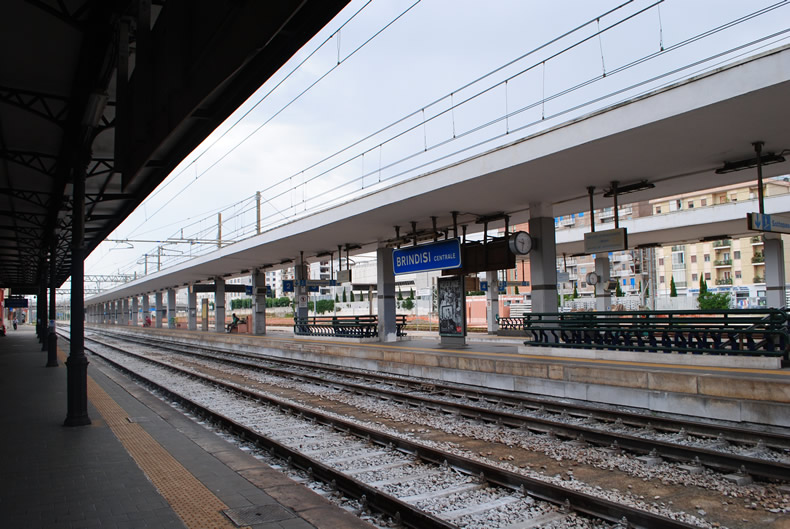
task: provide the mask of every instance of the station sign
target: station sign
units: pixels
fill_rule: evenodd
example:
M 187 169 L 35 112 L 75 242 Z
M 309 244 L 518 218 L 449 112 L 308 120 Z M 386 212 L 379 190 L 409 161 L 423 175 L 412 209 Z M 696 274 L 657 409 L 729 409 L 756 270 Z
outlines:
M 295 281 L 293 280 L 283 280 L 282 283 L 282 291 L 285 292 L 294 292 L 295 290 Z
M 461 267 L 461 248 L 459 239 L 449 239 L 434 243 L 393 250 L 393 256 L 394 274 L 401 274 L 457 268 Z
M 4 300 L 4 306 L 7 308 L 28 308 L 28 302 L 27 298 L 15 298 L 11 297 Z
M 747 225 L 749 230 L 780 233 L 790 233 L 790 216 L 773 214 L 761 214 L 755 212 L 747 214 Z
M 268 284 L 264 287 L 257 287 L 257 295 L 263 295 L 271 297 L 272 293 L 271 288 Z M 245 292 L 247 296 L 252 296 L 254 291 L 252 285 L 245 285 Z
M 586 254 L 601 253 L 626 250 L 628 248 L 627 237 L 627 233 L 625 228 L 614 228 L 616 229 L 584 233 L 584 250 Z

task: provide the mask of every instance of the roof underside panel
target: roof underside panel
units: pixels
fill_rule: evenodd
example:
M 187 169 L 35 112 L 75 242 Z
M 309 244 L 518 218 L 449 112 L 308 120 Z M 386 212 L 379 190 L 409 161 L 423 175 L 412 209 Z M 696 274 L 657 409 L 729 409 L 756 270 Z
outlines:
M 59 286 L 71 274 L 71 180 L 85 168 L 86 181 L 85 256 L 126 218 L 178 163 L 347 4 L 348 0 L 282 0 L 274 3 L 255 0 L 168 0 L 149 3 L 124 0 L 13 0 L 0 3 L 0 226 L 0 286 L 35 292 L 43 281 L 49 283 L 48 251 L 55 249 L 56 273 L 51 282 Z

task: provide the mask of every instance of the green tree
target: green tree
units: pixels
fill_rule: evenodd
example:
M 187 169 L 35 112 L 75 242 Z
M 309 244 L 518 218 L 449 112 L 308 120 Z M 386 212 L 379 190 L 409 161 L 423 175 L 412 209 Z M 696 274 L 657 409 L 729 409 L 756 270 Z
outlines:
M 342 293 L 342 302 L 347 302 L 347 296 L 345 288 Z
M 515 286 L 515 292 L 514 290 L 515 295 L 519 295 L 520 294 L 518 285 Z
M 699 290 L 699 294 L 702 295 L 708 292 L 708 289 L 707 284 L 704 278 L 705 277 L 700 277 Z
M 335 301 L 336 303 L 339 302 L 339 298 L 337 292 L 335 295 Z
M 401 301 L 403 300 L 403 296 L 400 287 L 398 290 L 397 300 Z
M 572 295 L 572 299 L 575 299 L 579 297 L 577 286 L 578 285 L 574 284 L 573 294 Z
M 622 297 L 625 295 L 621 287 L 619 282 L 618 281 L 615 295 L 617 297 Z
M 355 302 L 355 297 L 354 292 L 352 289 L 350 292 L 350 302 Z
M 677 292 L 674 280 L 674 277 L 671 277 L 670 288 L 670 297 L 677 297 Z
M 316 305 L 316 312 L 322 314 L 328 312 L 332 312 L 334 308 L 334 301 L 325 299 L 323 300 L 319 300 Z
M 409 298 L 413 300 L 415 299 L 415 295 L 414 290 L 412 287 L 410 290 L 410 294 Z
M 414 302 L 412 298 L 408 298 L 401 303 L 402 308 L 403 308 L 407 310 L 412 310 L 414 307 Z
M 698 305 L 701 310 L 726 310 L 730 308 L 730 294 L 726 292 L 720 293 L 713 293 L 706 290 L 704 293 L 701 292 L 698 297 Z

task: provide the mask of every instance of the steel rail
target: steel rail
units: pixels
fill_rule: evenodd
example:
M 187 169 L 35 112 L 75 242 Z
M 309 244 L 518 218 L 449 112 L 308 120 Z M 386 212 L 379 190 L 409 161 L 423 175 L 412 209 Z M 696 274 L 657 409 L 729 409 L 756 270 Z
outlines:
M 462 472 L 480 477 L 491 483 L 514 490 L 523 491 L 531 496 L 608 522 L 619 523 L 625 520 L 636 529 L 691 529 L 697 526 L 548 483 L 487 464 L 436 449 L 348 421 L 326 415 L 317 411 L 238 387 L 124 350 L 116 346 L 100 344 L 122 353 L 184 375 L 249 399 L 276 406 L 282 411 L 286 411 L 379 444 L 383 446 L 391 446 L 425 460 L 440 464 L 448 464 Z M 238 435 L 251 441 L 259 441 L 265 446 L 276 446 L 275 450 L 290 455 L 292 463 L 308 471 L 312 470 L 313 475 L 335 480 L 338 488 L 352 497 L 362 498 L 361 492 L 365 494 L 367 504 L 388 515 L 399 518 L 403 524 L 411 524 L 409 516 L 418 516 L 408 504 L 350 477 L 345 476 L 313 459 L 299 453 L 181 396 L 168 389 L 141 376 L 96 352 L 91 352 L 131 374 L 150 383 L 173 398 L 201 413 L 213 417 Z M 427 520 L 416 521 L 415 528 L 442 527 L 451 528 L 455 526 L 418 510 L 423 515 L 444 525 L 428 525 Z M 393 506 L 402 508 L 407 514 L 398 510 L 393 511 Z
M 174 351 L 185 354 L 196 354 L 196 350 L 204 350 L 210 355 L 217 352 L 257 361 L 262 361 L 290 366 L 294 366 L 330 372 L 339 376 L 372 380 L 426 392 L 426 385 L 434 393 L 474 400 L 480 400 L 513 408 L 545 412 L 557 415 L 564 414 L 579 418 L 591 418 L 608 424 L 620 420 L 625 425 L 635 428 L 651 428 L 657 431 L 677 434 L 684 428 L 688 434 L 703 438 L 716 439 L 721 433 L 728 442 L 754 445 L 761 440 L 769 447 L 778 450 L 790 450 L 790 434 L 736 427 L 723 424 L 712 424 L 675 417 L 670 418 L 618 410 L 612 411 L 589 405 L 550 402 L 543 398 L 534 398 L 482 388 L 440 382 L 410 379 L 297 360 L 247 353 L 216 347 L 212 348 L 188 345 L 172 340 L 150 337 L 131 336 L 101 330 L 99 334 L 132 341 L 147 342 L 160 347 L 165 343 Z M 301 376 L 326 381 L 321 377 L 268 366 L 256 367 L 291 376 Z M 465 406 L 442 401 L 437 401 L 443 405 Z M 363 389 L 370 390 L 370 385 L 362 385 Z M 181 349 L 189 346 L 189 350 Z

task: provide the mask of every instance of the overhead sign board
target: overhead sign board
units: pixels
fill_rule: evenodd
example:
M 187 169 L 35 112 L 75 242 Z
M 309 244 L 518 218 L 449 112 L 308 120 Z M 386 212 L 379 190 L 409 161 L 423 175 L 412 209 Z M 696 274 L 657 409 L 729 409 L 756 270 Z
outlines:
M 747 216 L 747 221 L 748 229 L 757 231 L 781 233 L 790 233 L 790 216 L 773 214 L 748 213 Z
M 615 229 L 584 233 L 584 250 L 586 254 L 599 253 L 605 252 L 626 250 L 628 248 L 627 239 L 627 233 L 625 228 L 617 228 Z
M 294 292 L 294 280 L 283 280 L 282 283 L 282 291 L 285 292 Z
M 339 284 L 348 283 L 352 281 L 352 275 L 350 269 L 346 269 L 344 270 L 339 270 L 337 273 L 337 283 Z
M 28 300 L 25 298 L 15 298 L 6 298 L 4 302 L 5 308 L 28 308 Z
M 400 274 L 456 268 L 461 267 L 461 248 L 459 239 L 449 239 L 429 244 L 393 250 L 393 256 L 394 274 Z

